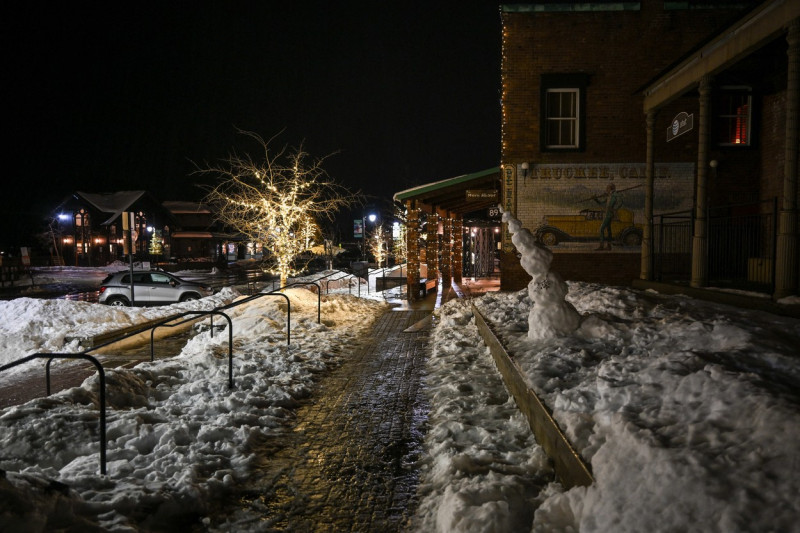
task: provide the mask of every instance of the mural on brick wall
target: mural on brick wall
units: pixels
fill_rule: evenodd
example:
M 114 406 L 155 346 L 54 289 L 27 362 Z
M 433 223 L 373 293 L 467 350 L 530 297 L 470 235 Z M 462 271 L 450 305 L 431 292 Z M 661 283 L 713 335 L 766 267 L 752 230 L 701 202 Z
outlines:
M 599 163 L 595 164 L 532 164 L 527 170 L 518 165 L 516 169 L 516 196 L 517 216 L 533 233 L 539 242 L 550 248 L 553 252 L 600 251 L 614 250 L 618 251 L 639 252 L 643 233 L 645 193 L 645 165 L 641 163 Z M 694 163 L 656 163 L 655 168 L 654 191 L 654 214 L 691 210 L 694 178 Z

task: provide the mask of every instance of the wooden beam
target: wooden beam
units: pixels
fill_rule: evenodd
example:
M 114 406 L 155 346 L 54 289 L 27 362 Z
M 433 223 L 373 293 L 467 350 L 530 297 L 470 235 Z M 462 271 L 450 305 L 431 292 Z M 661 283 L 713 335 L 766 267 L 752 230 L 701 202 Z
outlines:
M 662 107 L 698 85 L 701 78 L 706 75 L 714 75 L 724 70 L 785 32 L 790 22 L 800 16 L 800 3 L 796 0 L 773 0 L 762 5 L 681 63 L 645 90 L 644 107 L 645 113 Z
M 590 486 L 594 481 L 589 468 L 571 445 L 546 407 L 535 392 L 527 386 L 521 371 L 489 327 L 477 308 L 473 305 L 473 313 L 479 330 L 494 359 L 509 392 L 514 398 L 520 410 L 526 417 L 537 441 L 553 462 L 555 472 L 565 489 L 577 486 Z

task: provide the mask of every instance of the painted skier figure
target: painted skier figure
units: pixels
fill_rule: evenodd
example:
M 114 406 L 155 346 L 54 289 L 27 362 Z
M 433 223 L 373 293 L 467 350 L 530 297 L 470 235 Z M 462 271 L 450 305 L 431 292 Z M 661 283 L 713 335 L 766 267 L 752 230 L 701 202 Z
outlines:
M 604 217 L 600 227 L 600 243 L 596 250 L 611 250 L 612 232 L 611 223 L 617 211 L 622 205 L 622 196 L 616 193 L 616 186 L 611 182 L 606 189 L 605 196 L 606 196 Z M 598 204 L 603 205 L 603 201 L 596 196 L 594 199 Z

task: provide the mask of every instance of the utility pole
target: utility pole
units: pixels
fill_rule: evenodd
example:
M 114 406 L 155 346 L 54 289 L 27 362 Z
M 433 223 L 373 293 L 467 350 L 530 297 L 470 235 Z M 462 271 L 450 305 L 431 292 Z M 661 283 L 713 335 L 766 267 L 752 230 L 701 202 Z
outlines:
M 132 237 L 132 228 L 134 225 L 134 212 L 123 212 L 123 218 L 122 223 L 124 239 L 123 240 L 123 253 L 128 255 L 130 272 L 130 298 L 131 306 L 134 306 L 135 301 L 133 271 L 133 255 L 136 251 L 135 242 Z

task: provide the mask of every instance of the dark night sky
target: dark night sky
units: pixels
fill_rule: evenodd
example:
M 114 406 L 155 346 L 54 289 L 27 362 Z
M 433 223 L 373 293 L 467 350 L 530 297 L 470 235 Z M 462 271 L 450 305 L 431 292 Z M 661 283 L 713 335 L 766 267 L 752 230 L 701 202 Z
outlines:
M 315 157 L 340 151 L 324 165 L 333 178 L 367 194 L 386 197 L 411 186 L 490 168 L 500 161 L 500 5 L 479 0 L 402 2 L 240 1 L 211 2 L 34 2 L 2 7 L 6 133 L 0 249 L 20 246 L 24 227 L 41 219 L 64 197 L 74 190 L 97 192 L 146 188 L 162 200 L 201 198 L 192 162 L 215 162 L 233 150 L 255 149 L 235 129 L 253 130 L 266 138 L 283 131 L 278 144 L 303 145 Z

